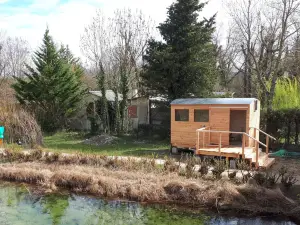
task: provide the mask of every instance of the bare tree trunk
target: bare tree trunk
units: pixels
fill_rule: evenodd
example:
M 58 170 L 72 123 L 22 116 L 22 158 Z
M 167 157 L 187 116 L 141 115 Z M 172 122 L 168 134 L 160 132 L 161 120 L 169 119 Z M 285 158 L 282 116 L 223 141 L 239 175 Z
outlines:
M 121 133 L 121 124 L 120 109 L 119 98 L 118 94 L 119 95 L 117 87 L 114 87 L 113 90 L 115 94 L 115 100 L 114 104 L 115 114 L 115 122 L 114 129 L 117 135 L 120 135 Z

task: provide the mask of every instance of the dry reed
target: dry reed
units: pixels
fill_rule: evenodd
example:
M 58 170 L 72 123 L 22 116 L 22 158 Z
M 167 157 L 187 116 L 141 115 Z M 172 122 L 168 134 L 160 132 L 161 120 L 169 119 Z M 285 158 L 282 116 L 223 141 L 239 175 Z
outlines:
M 13 143 L 19 140 L 23 143 L 33 146 L 38 145 L 43 145 L 43 139 L 41 129 L 34 117 L 20 106 L 16 105 L 17 104 L 10 103 L 4 100 L 0 101 L 0 102 L 1 107 L 0 108 L 0 125 L 5 127 L 5 135 L 7 140 L 11 143 Z
M 0 179 L 4 180 L 20 182 L 33 183 L 45 188 L 55 190 L 58 188 L 63 188 L 78 192 L 86 193 L 109 198 L 119 198 L 144 202 L 149 202 L 172 203 L 197 207 L 203 206 L 216 208 L 219 210 L 225 209 L 240 210 L 256 213 L 278 213 L 290 216 L 292 210 L 298 207 L 298 204 L 287 198 L 283 194 L 279 189 L 269 189 L 255 185 L 245 184 L 240 186 L 224 180 L 208 180 L 192 174 L 195 163 L 191 160 L 186 176 L 181 176 L 178 165 L 172 160 L 166 160 L 166 164 L 160 166 L 156 165 L 154 159 L 142 159 L 138 160 L 133 158 L 122 159 L 117 157 L 111 157 L 92 155 L 71 155 L 52 153 L 44 153 L 39 150 L 35 150 L 30 153 L 26 153 L 11 151 L 5 151 L 2 156 L 2 160 L 6 160 L 11 163 L 0 164 Z M 299 219 L 299 215 L 295 213 L 295 217 Z
M 98 167 L 92 166 L 68 164 L 69 165 L 55 164 L 50 164 L 42 161 L 40 162 L 8 163 L 0 165 L 0 179 L 21 182 L 32 183 L 55 190 L 58 188 L 63 188 L 78 192 L 92 194 L 98 196 L 112 198 L 118 198 L 144 202 L 174 203 L 180 205 L 199 207 L 203 206 L 217 208 L 220 210 L 224 209 L 243 210 L 250 211 L 254 213 L 278 213 L 288 215 L 298 205 L 291 200 L 286 198 L 278 189 L 272 190 L 257 186 L 245 185 L 238 186 L 226 181 L 214 181 L 204 180 L 200 178 L 187 178 L 180 176 L 176 173 L 157 172 L 129 171 L 119 168 L 112 170 L 102 166 Z

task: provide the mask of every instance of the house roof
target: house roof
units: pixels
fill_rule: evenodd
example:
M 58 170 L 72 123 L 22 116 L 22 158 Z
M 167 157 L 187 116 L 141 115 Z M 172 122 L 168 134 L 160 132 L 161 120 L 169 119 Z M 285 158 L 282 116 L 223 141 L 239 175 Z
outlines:
M 171 102 L 171 105 L 205 105 L 214 104 L 216 105 L 221 104 L 219 105 L 226 104 L 238 104 L 236 105 L 244 104 L 242 105 L 250 104 L 257 99 L 253 98 L 186 98 L 184 99 L 177 99 Z
M 115 93 L 111 90 L 106 90 L 106 97 L 107 101 L 114 102 L 115 100 Z M 102 97 L 102 95 L 101 91 L 89 91 L 90 94 L 100 97 Z M 118 97 L 119 101 L 123 99 L 122 96 L 122 94 L 118 94 Z

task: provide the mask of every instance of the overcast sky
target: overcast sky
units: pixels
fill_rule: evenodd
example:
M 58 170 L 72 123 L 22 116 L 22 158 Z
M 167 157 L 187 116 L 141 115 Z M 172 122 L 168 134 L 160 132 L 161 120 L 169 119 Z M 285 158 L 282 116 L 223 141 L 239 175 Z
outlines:
M 69 45 L 71 49 L 77 56 L 81 56 L 80 47 L 80 36 L 83 32 L 84 26 L 90 22 L 97 8 L 101 9 L 107 16 L 111 15 L 116 8 L 123 8 L 140 9 L 146 15 L 151 17 L 157 24 L 164 21 L 166 17 L 167 7 L 175 0 L 0 0 L 0 30 L 6 31 L 9 36 L 20 36 L 26 39 L 34 50 L 41 42 L 46 26 L 49 26 L 51 35 L 53 36 L 56 42 L 61 42 Z M 225 15 L 223 8 L 222 0 L 210 0 L 202 15 L 208 17 L 218 12 L 217 20 L 218 24 L 224 23 Z

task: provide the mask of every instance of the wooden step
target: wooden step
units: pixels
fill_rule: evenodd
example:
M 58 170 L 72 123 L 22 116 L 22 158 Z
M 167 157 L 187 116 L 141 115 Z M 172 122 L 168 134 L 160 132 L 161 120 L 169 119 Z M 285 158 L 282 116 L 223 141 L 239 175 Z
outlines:
M 275 162 L 275 158 L 267 158 L 267 160 L 265 160 L 263 164 L 259 166 L 265 169 L 267 169 L 271 167 Z

